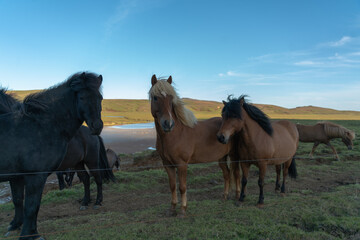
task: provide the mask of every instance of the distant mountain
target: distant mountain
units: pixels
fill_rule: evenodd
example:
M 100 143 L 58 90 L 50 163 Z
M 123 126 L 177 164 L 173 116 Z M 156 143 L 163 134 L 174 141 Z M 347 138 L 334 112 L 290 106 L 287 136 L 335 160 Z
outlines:
M 106 125 L 125 124 L 130 123 L 147 122 L 154 121 L 150 111 L 150 105 L 148 100 L 110 99 L 103 99 L 103 108 L 102 117 Z M 264 112 L 271 118 L 276 119 L 303 119 L 326 120 L 360 120 L 360 112 L 356 111 L 340 111 L 332 109 L 310 106 L 306 106 L 289 109 L 273 105 L 261 104 L 253 104 Z M 184 98 L 187 108 L 194 112 L 195 116 L 199 119 L 205 119 L 213 117 L 220 117 L 223 104 L 220 102 L 199 100 L 187 98 Z M 28 91 L 8 91 L 13 94 L 19 99 L 23 99 L 26 95 L 40 91 L 41 90 L 32 90 Z

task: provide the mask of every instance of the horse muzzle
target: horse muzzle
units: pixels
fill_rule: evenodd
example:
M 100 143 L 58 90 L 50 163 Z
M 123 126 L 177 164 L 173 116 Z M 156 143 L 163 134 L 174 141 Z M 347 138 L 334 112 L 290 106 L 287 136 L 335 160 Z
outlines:
M 222 133 L 221 135 L 217 135 L 217 138 L 219 142 L 223 144 L 227 144 L 228 140 L 229 139 L 225 138 L 225 137 Z
M 176 123 L 172 120 L 168 121 L 169 120 L 165 120 L 161 122 L 161 126 L 164 132 L 171 132 L 175 124 Z
M 92 135 L 100 135 L 101 132 L 103 128 L 103 123 L 101 119 L 93 122 L 92 122 L 89 124 L 88 125 Z

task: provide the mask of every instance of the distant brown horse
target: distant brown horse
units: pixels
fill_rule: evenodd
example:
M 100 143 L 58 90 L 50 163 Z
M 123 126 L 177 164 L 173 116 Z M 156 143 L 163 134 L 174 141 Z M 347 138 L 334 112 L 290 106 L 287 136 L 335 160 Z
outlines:
M 309 126 L 300 124 L 296 124 L 299 134 L 299 142 L 314 142 L 312 150 L 310 154 L 311 159 L 315 150 L 320 143 L 326 144 L 328 146 L 332 149 L 335 159 L 339 161 L 339 157 L 334 147 L 331 145 L 330 140 L 336 138 L 342 138 L 343 143 L 347 146 L 350 151 L 353 147 L 353 143 L 352 141 L 355 137 L 355 132 L 352 131 L 340 125 L 334 123 L 326 122 L 321 122 L 323 123 L 318 123 L 314 125 Z
M 218 161 L 223 172 L 225 183 L 224 195 L 227 196 L 229 188 L 230 177 L 226 162 L 226 158 L 230 149 L 230 144 L 220 144 L 216 138 L 216 134 L 221 125 L 221 118 L 213 118 L 202 121 L 197 121 L 192 112 L 184 107 L 184 104 L 175 91 L 172 85 L 172 79 L 171 75 L 167 80 L 158 80 L 154 74 L 151 80 L 152 86 L 149 92 L 149 96 L 151 104 L 151 112 L 154 119 L 157 135 L 156 148 L 163 161 L 163 165 L 168 175 L 169 179 L 170 188 L 172 195 L 170 213 L 174 215 L 176 212 L 175 208 L 178 200 L 176 190 L 176 168 L 179 180 L 179 188 L 181 195 L 181 216 L 185 216 L 187 205 L 186 186 L 187 168 L 189 163 L 201 163 Z
M 245 189 L 249 172 L 250 165 L 253 164 L 259 168 L 259 176 L 258 185 L 260 189 L 260 193 L 258 203 L 259 208 L 263 205 L 264 201 L 263 189 L 266 170 L 268 165 L 276 165 L 277 178 L 276 181 L 276 189 L 279 190 L 279 184 L 281 168 L 281 164 L 283 164 L 283 180 L 281 188 L 281 193 L 285 193 L 285 182 L 287 174 L 294 178 L 297 176 L 294 157 L 298 145 L 299 137 L 295 124 L 288 121 L 278 121 L 271 123 L 265 114 L 255 106 L 246 103 L 244 94 L 238 98 L 228 97 L 228 102 L 223 101 L 224 105 L 222 112 L 222 124 L 220 129 L 217 134 L 219 142 L 226 144 L 232 135 L 236 134 L 234 140 L 234 147 L 237 154 L 236 158 L 239 159 L 243 175 L 241 183 L 241 191 L 239 201 L 243 203 L 245 195 Z
M 109 168 L 111 169 L 115 166 L 117 170 L 119 170 L 120 164 L 121 159 L 120 158 L 112 149 L 108 148 L 107 150 L 106 148 L 106 153 L 108 161 Z

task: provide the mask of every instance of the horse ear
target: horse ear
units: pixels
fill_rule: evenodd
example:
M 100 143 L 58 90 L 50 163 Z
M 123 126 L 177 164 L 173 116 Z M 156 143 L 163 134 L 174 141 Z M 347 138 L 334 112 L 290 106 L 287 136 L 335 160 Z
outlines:
M 98 83 L 99 89 L 102 83 L 103 79 L 102 75 L 99 75 L 97 79 L 98 79 Z
M 167 80 L 168 83 L 171 84 L 172 84 L 172 77 L 171 74 Z
M 240 99 L 240 103 L 242 107 L 244 103 L 245 102 L 244 97 Z
M 153 86 L 157 83 L 157 79 L 155 74 L 154 74 L 151 79 L 152 86 Z
M 222 100 L 224 101 L 222 101 L 223 105 L 226 105 L 226 101 Z

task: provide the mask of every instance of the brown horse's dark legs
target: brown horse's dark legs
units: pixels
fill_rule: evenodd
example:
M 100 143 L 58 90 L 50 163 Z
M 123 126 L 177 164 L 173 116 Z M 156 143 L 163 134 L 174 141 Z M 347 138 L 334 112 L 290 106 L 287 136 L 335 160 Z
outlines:
M 316 141 L 316 143 L 315 141 L 312 149 L 309 155 L 310 158 L 313 158 L 313 155 L 315 150 L 320 143 L 321 142 Z
M 263 190 L 264 184 L 264 180 L 267 166 L 266 164 L 262 164 L 260 165 L 259 166 L 259 175 L 258 184 L 260 191 L 258 203 L 257 205 L 260 207 L 264 204 L 264 194 Z
M 81 210 L 85 209 L 85 207 L 89 205 L 90 201 L 90 177 L 88 173 L 84 169 L 77 172 L 78 176 L 83 183 L 84 187 L 84 196 L 82 200 L 81 205 L 82 205 Z
M 187 169 L 187 165 L 182 165 L 178 167 L 178 168 L 179 188 L 181 196 L 181 215 L 184 216 L 185 216 L 187 207 L 187 203 L 186 188 Z
M 284 163 L 283 174 L 283 180 L 281 188 L 281 193 L 284 194 L 285 192 L 285 188 L 286 178 L 288 174 L 289 169 L 292 159 L 289 161 Z
M 8 228 L 8 231 L 13 231 L 19 228 L 20 228 L 23 223 L 24 211 L 23 207 L 24 193 L 24 180 L 21 176 L 20 178 L 14 179 L 10 181 L 10 185 L 11 189 L 13 203 L 15 208 L 15 215 Z
M 335 158 L 338 162 L 340 160 L 338 155 L 335 149 L 330 143 L 329 141 L 326 145 L 330 147 L 332 149 L 334 156 L 335 154 Z
M 176 188 L 176 172 L 174 167 L 170 167 L 166 166 L 167 167 L 164 167 L 168 175 L 169 182 L 171 194 L 172 194 L 171 206 L 169 214 L 172 215 L 176 215 L 176 206 L 178 201 L 177 197 Z M 164 164 L 165 166 L 165 163 Z
M 240 195 L 239 202 L 243 202 L 246 195 L 245 196 L 246 187 L 249 171 L 250 165 L 245 163 L 242 163 L 241 165 L 243 176 L 242 175 L 241 186 L 241 191 Z
M 219 165 L 222 170 L 223 174 L 224 182 L 224 194 L 223 196 L 226 201 L 228 198 L 230 182 L 230 171 L 227 164 L 226 159 L 228 157 L 224 157 L 219 160 Z
M 275 191 L 279 191 L 280 189 L 280 180 L 281 168 L 281 164 L 279 165 L 274 166 L 276 167 L 276 178 Z
M 94 208 L 97 208 L 102 205 L 101 204 L 103 199 L 102 188 L 102 179 L 99 171 L 95 171 L 94 173 L 93 171 L 93 177 L 94 175 L 95 182 L 97 186 L 97 196 Z
M 236 187 L 236 199 L 240 198 L 240 173 L 239 162 L 232 162 L 231 164 L 233 165 L 234 173 L 233 171 Z

